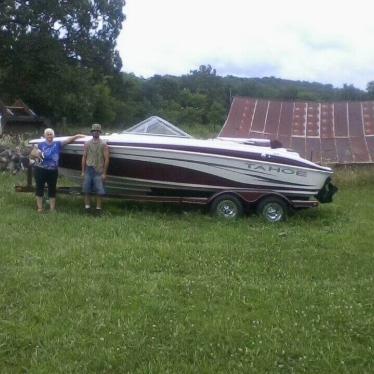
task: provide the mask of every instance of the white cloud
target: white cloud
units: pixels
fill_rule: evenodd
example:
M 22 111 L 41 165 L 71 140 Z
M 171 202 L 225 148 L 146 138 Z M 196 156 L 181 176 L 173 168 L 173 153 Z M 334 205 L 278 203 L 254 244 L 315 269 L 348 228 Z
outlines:
M 370 0 L 360 0 L 344 3 L 338 0 L 318 0 L 310 1 L 298 0 L 263 0 L 262 2 L 249 0 L 128 0 L 125 8 L 126 20 L 118 44 L 125 71 L 146 77 L 156 74 L 185 74 L 203 64 L 211 64 L 220 75 L 237 75 L 249 77 L 274 76 L 286 79 L 315 81 L 340 86 L 345 83 L 365 88 L 368 81 L 374 80 L 374 49 L 371 45 L 374 32 L 374 24 L 372 17 L 374 6 Z

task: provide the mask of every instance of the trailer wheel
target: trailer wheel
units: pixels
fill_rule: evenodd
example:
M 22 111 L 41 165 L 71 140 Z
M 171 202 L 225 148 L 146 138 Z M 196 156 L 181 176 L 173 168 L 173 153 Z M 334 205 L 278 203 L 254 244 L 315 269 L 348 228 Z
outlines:
M 229 194 L 223 194 L 214 199 L 210 207 L 210 211 L 212 215 L 223 218 L 233 220 L 239 218 L 243 213 L 243 205 L 239 198 Z
M 280 198 L 275 196 L 271 196 L 263 199 L 258 203 L 257 208 L 257 214 L 259 215 L 267 221 L 272 223 L 282 221 L 287 218 L 288 210 L 288 206 L 286 202 Z

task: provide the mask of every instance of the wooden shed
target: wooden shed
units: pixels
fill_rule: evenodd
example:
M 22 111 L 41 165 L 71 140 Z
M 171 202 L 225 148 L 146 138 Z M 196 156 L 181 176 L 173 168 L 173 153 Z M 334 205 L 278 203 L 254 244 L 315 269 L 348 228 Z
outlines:
M 45 126 L 43 118 L 36 115 L 22 100 L 18 99 L 11 105 L 5 105 L 0 99 L 0 137 L 4 134 L 21 134 L 31 132 L 39 131 Z

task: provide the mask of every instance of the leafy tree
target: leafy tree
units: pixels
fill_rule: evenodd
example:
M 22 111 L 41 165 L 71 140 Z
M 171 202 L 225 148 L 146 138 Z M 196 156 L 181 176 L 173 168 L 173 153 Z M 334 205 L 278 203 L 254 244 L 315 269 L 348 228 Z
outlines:
M 354 87 L 354 85 L 350 84 L 351 85 L 344 84 L 342 89 L 339 94 L 339 99 L 342 100 L 350 100 L 348 101 L 357 100 L 362 100 L 364 97 L 364 93 L 360 90 Z
M 279 97 L 280 99 L 289 100 L 296 100 L 296 99 L 298 96 L 298 89 L 294 87 L 288 87 L 284 89 L 281 89 L 279 93 Z
M 120 124 L 125 128 L 145 118 L 147 114 L 153 112 L 149 109 L 149 103 L 145 100 L 143 91 L 144 83 L 144 79 L 136 77 L 135 74 L 121 73 L 120 79 L 117 79 L 111 84 L 113 88 L 113 94 L 118 100 L 116 108 L 116 118 L 114 122 Z
M 300 101 L 309 101 L 313 102 L 318 101 L 318 95 L 314 94 L 316 93 L 306 91 L 302 90 L 304 91 L 298 91 L 297 93 L 297 97 L 296 99 Z M 324 100 L 322 101 L 326 101 L 328 100 Z
M 209 111 L 207 115 L 207 122 L 210 124 L 217 125 L 223 125 L 224 122 L 227 115 L 227 110 L 225 106 L 223 104 L 219 103 L 213 103 L 209 109 Z
M 118 75 L 121 68 L 121 60 L 115 46 L 124 18 L 122 11 L 125 1 L 121 0 L 104 1 L 100 0 L 41 0 L 37 1 L 27 0 L 5 0 L 0 3 L 0 72 L 0 89 L 10 98 L 20 96 L 37 110 L 56 118 L 61 116 L 58 106 L 62 104 L 74 121 L 79 122 L 89 120 L 95 112 L 95 101 L 97 104 L 97 92 L 88 92 L 88 87 L 99 87 L 107 86 L 105 97 L 110 94 L 110 82 L 105 79 L 106 75 Z M 89 105 L 77 111 L 74 101 L 84 96 L 86 100 L 78 103 Z M 89 107 L 91 116 L 86 112 Z
M 369 81 L 371 82 L 368 82 L 367 86 L 368 98 L 373 99 L 374 99 L 374 81 Z

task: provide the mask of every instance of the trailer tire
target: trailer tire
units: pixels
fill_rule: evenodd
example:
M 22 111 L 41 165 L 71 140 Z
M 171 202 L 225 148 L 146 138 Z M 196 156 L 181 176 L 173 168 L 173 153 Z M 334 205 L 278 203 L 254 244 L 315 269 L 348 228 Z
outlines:
M 234 220 L 242 216 L 244 210 L 243 205 L 240 199 L 233 195 L 229 194 L 224 194 L 219 196 L 214 199 L 210 206 L 210 213 L 215 216 L 226 219 Z
M 256 208 L 257 214 L 268 222 L 273 223 L 286 220 L 289 213 L 289 208 L 287 203 L 282 199 L 276 196 L 271 196 L 263 198 L 258 204 Z

